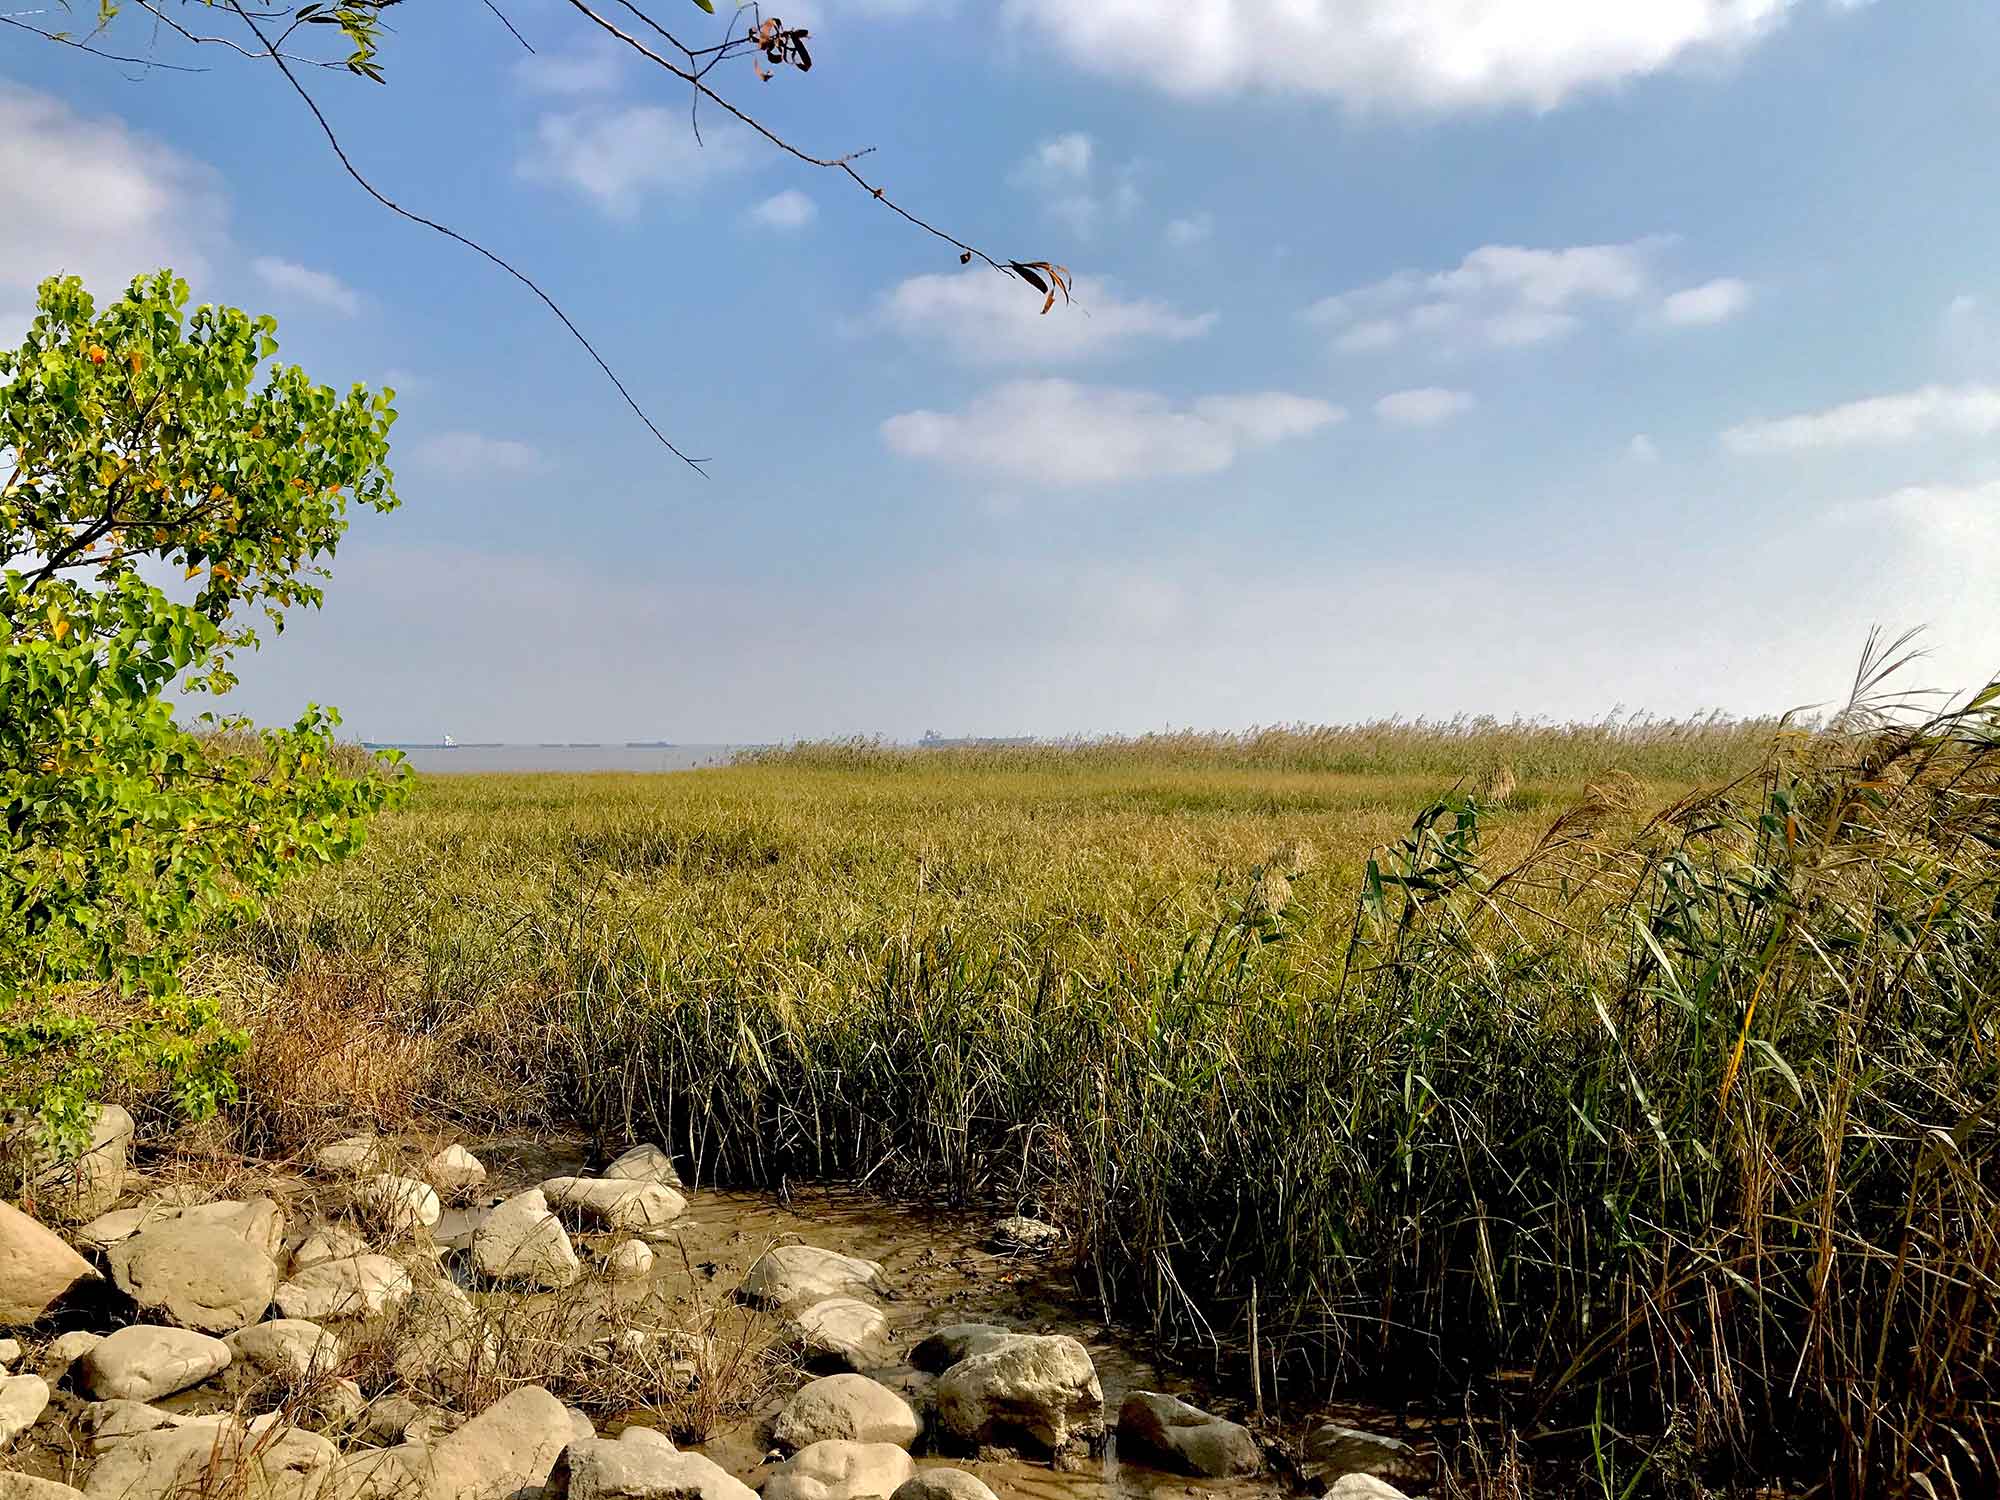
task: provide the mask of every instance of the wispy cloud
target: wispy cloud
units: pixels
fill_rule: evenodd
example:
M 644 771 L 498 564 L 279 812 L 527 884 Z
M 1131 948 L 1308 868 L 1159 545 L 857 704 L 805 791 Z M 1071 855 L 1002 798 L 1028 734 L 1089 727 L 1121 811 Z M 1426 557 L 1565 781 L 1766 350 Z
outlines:
M 982 268 L 952 273 L 922 275 L 905 280 L 885 295 L 878 310 L 881 323 L 912 341 L 926 345 L 941 344 L 971 363 L 1068 362 L 1112 354 L 1146 341 L 1182 342 L 1204 336 L 1215 324 L 1216 313 L 1186 314 L 1156 300 L 1120 298 L 1106 283 L 1085 278 L 1073 285 L 1074 304 L 1042 314 L 1043 299 L 1016 280 Z
M 1166 226 L 1165 237 L 1169 246 L 1178 249 L 1186 249 L 1205 243 L 1212 237 L 1214 229 L 1213 216 L 1205 210 L 1190 215 L 1173 219 Z
M 746 151 L 740 132 L 718 127 L 705 129 L 702 142 L 695 141 L 685 110 L 649 105 L 582 108 L 545 114 L 538 120 L 533 142 L 519 161 L 519 174 L 528 181 L 561 185 L 584 195 L 615 219 L 634 216 L 650 192 L 687 192 L 741 165 Z
M 1724 431 L 1721 442 L 1730 451 L 1745 456 L 1875 445 L 1888 445 L 1940 437 L 1981 437 L 2000 431 L 2000 387 L 1987 385 L 1929 386 L 1909 392 L 1873 397 L 1777 419 L 1746 422 Z
M 1735 278 L 1720 278 L 1673 293 L 1662 300 L 1660 314 L 1663 323 L 1677 327 L 1698 327 L 1713 326 L 1733 319 L 1749 307 L 1753 299 L 1753 292 L 1748 282 Z
M 1434 271 L 1404 268 L 1380 280 L 1315 302 L 1304 313 L 1308 323 L 1331 330 L 1333 348 L 1345 354 L 1374 353 L 1406 345 L 1445 350 L 1522 347 L 1556 341 L 1580 328 L 1591 308 L 1651 309 L 1662 321 L 1681 326 L 1719 323 L 1741 311 L 1751 298 L 1748 284 L 1730 277 L 1660 296 L 1658 260 L 1675 241 L 1671 236 L 1653 236 L 1626 242 L 1547 248 L 1489 244 L 1472 251 L 1456 267 Z
M 332 273 L 316 270 L 299 263 L 278 257 L 262 256 L 253 259 L 252 268 L 261 281 L 276 291 L 291 294 L 349 317 L 357 316 L 361 309 L 361 300 L 358 294 Z
M 796 232 L 810 225 L 817 216 L 817 207 L 814 201 L 804 193 L 794 189 L 786 189 L 763 200 L 752 207 L 747 216 L 755 226 L 782 232 Z
M 448 431 L 419 438 L 406 451 L 409 462 L 440 474 L 463 478 L 484 475 L 525 476 L 545 469 L 547 460 L 535 446 L 518 440 L 494 437 L 474 431 Z
M 1040 485 L 1074 487 L 1111 485 L 1138 479 L 1213 474 L 1228 468 L 1243 451 L 1306 435 L 1344 419 L 1344 411 L 1324 401 L 1280 391 L 1177 400 L 1150 391 L 1083 385 L 1060 379 L 1018 381 L 994 387 L 955 412 L 920 410 L 894 416 L 881 425 L 885 444 L 898 454 Z
M 1101 166 L 1096 142 L 1088 133 L 1073 131 L 1040 141 L 1012 173 L 1014 184 L 1037 195 L 1045 211 L 1080 238 L 1090 238 L 1108 222 L 1130 218 L 1144 200 L 1137 184 L 1138 166 L 1134 162 L 1108 171 Z
M 1426 387 L 1400 391 L 1384 396 L 1373 405 L 1376 416 L 1386 425 L 1409 428 L 1424 428 L 1438 426 L 1470 411 L 1476 406 L 1476 399 L 1468 392 L 1434 387 Z

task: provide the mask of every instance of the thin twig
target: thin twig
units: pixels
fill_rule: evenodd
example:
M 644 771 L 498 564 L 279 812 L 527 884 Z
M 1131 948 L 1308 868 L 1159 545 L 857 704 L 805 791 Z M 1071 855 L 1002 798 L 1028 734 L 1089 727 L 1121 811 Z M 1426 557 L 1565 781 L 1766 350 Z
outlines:
M 584 334 L 556 302 L 533 279 L 494 252 L 450 227 L 401 206 L 375 187 L 352 163 L 323 112 L 286 63 L 285 58 L 272 49 L 269 56 L 314 116 L 344 170 L 374 200 L 398 216 L 432 230 L 476 252 L 529 289 L 552 312 L 587 353 L 661 445 L 703 476 L 702 462 L 687 456 L 665 436 Z M 261 30 L 237 0 L 227 2 L 269 51 L 271 46 Z

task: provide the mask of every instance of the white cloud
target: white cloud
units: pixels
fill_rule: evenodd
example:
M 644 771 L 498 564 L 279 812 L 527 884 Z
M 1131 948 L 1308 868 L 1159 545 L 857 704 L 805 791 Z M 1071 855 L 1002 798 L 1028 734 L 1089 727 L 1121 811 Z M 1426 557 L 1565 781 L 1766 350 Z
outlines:
M 291 294 L 335 311 L 346 317 L 356 316 L 361 311 L 361 300 L 358 294 L 331 273 L 316 270 L 293 261 L 271 256 L 261 256 L 252 261 L 252 269 L 266 285 L 277 291 Z
M 449 431 L 420 438 L 403 451 L 409 461 L 425 469 L 457 477 L 477 477 L 489 475 L 522 476 L 540 472 L 547 464 L 540 451 L 528 443 L 469 431 Z
M 1079 238 L 1091 238 L 1105 222 L 1128 218 L 1144 201 L 1136 181 L 1137 163 L 1129 163 L 1107 175 L 1099 167 L 1095 142 L 1084 132 L 1069 132 L 1040 142 L 1011 174 L 1015 185 L 1039 195 L 1045 211 Z
M 591 39 L 583 46 L 569 53 L 540 53 L 519 59 L 514 66 L 515 77 L 522 86 L 532 92 L 557 95 L 587 95 L 613 92 L 620 86 L 629 49 L 609 37 Z
M 889 418 L 880 428 L 886 445 L 897 454 L 992 473 L 1038 485 L 1069 487 L 1114 484 L 1138 479 L 1211 474 L 1227 469 L 1243 451 L 1307 434 L 1344 419 L 1344 411 L 1321 400 L 1280 392 L 1174 400 L 1154 392 L 1083 385 L 1059 379 L 1018 381 L 990 389 L 956 412 L 912 411 Z
M 0 303 L 28 310 L 35 286 L 48 275 L 78 274 L 101 301 L 120 293 L 133 276 L 170 266 L 199 290 L 216 257 L 226 249 L 227 198 L 212 170 L 110 117 L 81 115 L 53 97 L 0 81 Z
M 697 143 L 685 109 L 646 105 L 582 109 L 544 114 L 537 123 L 534 142 L 519 162 L 519 173 L 529 181 L 567 186 L 593 199 L 604 212 L 618 219 L 633 217 L 649 191 L 686 191 L 737 167 L 745 157 L 741 133 L 719 125 L 704 126 L 703 143 Z
M 1175 94 L 1201 95 L 1250 90 L 1327 95 L 1355 107 L 1444 110 L 1516 105 L 1551 109 L 1573 95 L 1655 73 L 1696 55 L 1730 56 L 1769 34 L 1797 7 L 1796 0 L 1093 0 L 1006 0 L 1002 13 L 1014 27 L 1042 38 L 1080 67 L 1124 78 L 1133 75 Z
M 1755 421 L 1731 427 L 1722 434 L 1722 444 L 1732 452 L 1744 455 L 1770 454 L 1855 446 L 1903 443 L 1926 438 L 1957 436 L 1982 437 L 2000 430 L 2000 387 L 1985 385 L 1929 386 L 1910 392 L 1869 398 L 1774 420 Z
M 1166 227 L 1165 236 L 1169 246 L 1179 249 L 1184 249 L 1205 243 L 1212 237 L 1214 226 L 1213 216 L 1204 210 L 1188 216 L 1172 219 Z
M 1094 154 L 1094 144 L 1090 136 L 1082 132 L 1070 132 L 1041 143 L 1025 164 L 1023 169 L 1039 177 L 1082 181 L 1090 175 Z
M 1592 303 L 1629 303 L 1646 294 L 1652 279 L 1651 261 L 1669 240 L 1648 238 L 1629 242 L 1544 249 L 1489 244 L 1473 251 L 1455 268 L 1433 272 L 1405 269 L 1381 280 L 1316 302 L 1304 314 L 1309 323 L 1334 329 L 1333 346 L 1344 353 L 1377 351 L 1419 339 L 1447 347 L 1474 345 L 1509 347 L 1546 342 L 1568 334 L 1580 321 L 1573 309 Z
M 1656 443 L 1646 434 L 1642 433 L 1632 436 L 1627 448 L 1628 456 L 1635 462 L 1649 465 L 1659 463 L 1661 456 Z
M 1144 340 L 1185 341 L 1204 336 L 1216 321 L 1216 313 L 1185 314 L 1152 299 L 1122 300 L 1103 283 L 1086 277 L 1073 286 L 1074 303 L 1042 315 L 1043 298 L 1014 279 L 982 268 L 913 277 L 902 282 L 883 297 L 878 314 L 882 323 L 915 342 L 943 344 L 974 364 L 1025 361 L 1065 362 L 1109 354 Z
M 795 232 L 811 224 L 817 215 L 816 203 L 809 197 L 796 189 L 786 189 L 758 203 L 748 212 L 751 222 L 761 227 L 784 232 Z
M 1331 329 L 1333 349 L 1348 354 L 1376 352 L 1415 343 L 1457 353 L 1472 348 L 1517 348 L 1554 342 L 1579 329 L 1589 308 L 1625 306 L 1651 310 L 1645 316 L 1676 326 L 1715 324 L 1734 316 L 1750 303 L 1751 287 L 1736 278 L 1722 278 L 1659 298 L 1656 263 L 1675 242 L 1673 236 L 1650 236 L 1626 242 L 1551 248 L 1487 245 L 1470 252 L 1456 267 L 1440 270 L 1401 269 L 1380 280 L 1315 302 L 1303 314 L 1309 323 Z
M 1390 426 L 1424 428 L 1440 425 L 1468 412 L 1477 404 L 1475 398 L 1466 392 L 1433 387 L 1426 387 L 1395 392 L 1375 402 L 1374 410 L 1379 420 Z
M 1748 308 L 1754 294 L 1748 282 L 1734 278 L 1719 278 L 1703 284 L 1676 292 L 1666 297 L 1661 303 L 1660 316 L 1667 325 L 1682 327 L 1699 327 L 1716 325 L 1732 319 Z

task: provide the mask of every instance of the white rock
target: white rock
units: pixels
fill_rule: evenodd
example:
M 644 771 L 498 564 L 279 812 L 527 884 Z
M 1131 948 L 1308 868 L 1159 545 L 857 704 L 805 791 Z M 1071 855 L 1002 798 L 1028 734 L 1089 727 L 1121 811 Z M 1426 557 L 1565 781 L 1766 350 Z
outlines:
M 679 1190 L 683 1185 L 670 1155 L 657 1145 L 648 1143 L 635 1146 L 615 1159 L 602 1173 L 602 1177 L 653 1182 Z
M 1393 1485 L 1427 1488 L 1436 1480 L 1436 1456 L 1397 1438 L 1327 1422 L 1313 1429 L 1306 1438 L 1302 1472 L 1315 1488 L 1323 1489 L 1349 1474 L 1362 1474 Z
M 414 1286 L 409 1273 L 394 1261 L 381 1255 L 372 1254 L 315 1264 L 277 1287 L 275 1301 L 284 1317 L 319 1322 L 334 1318 L 371 1318 L 400 1306 L 413 1294 Z
M 259 1249 L 276 1263 L 281 1257 L 286 1225 L 285 1214 L 270 1197 L 259 1197 L 248 1201 L 225 1200 L 186 1207 L 180 1214 L 181 1220 L 218 1224 L 231 1230 Z
M 786 1450 L 799 1450 L 828 1439 L 865 1443 L 890 1443 L 908 1450 L 923 1431 L 921 1422 L 909 1404 L 894 1391 L 876 1381 L 856 1373 L 840 1373 L 810 1381 L 787 1399 L 778 1413 L 773 1426 L 773 1440 Z
M 49 1403 L 50 1389 L 46 1381 L 34 1374 L 0 1378 L 0 1454 L 4 1452 L 15 1439 L 38 1421 Z
M 11 1338 L 0 1338 L 0 1371 L 11 1370 L 22 1359 L 23 1347 L 18 1340 Z
M 1337 1480 L 1327 1492 L 1325 1500 L 1409 1500 L 1404 1492 L 1387 1482 L 1368 1474 L 1350 1473 Z
M 891 1500 L 998 1500 L 992 1490 L 974 1475 L 958 1469 L 935 1467 L 920 1471 L 897 1490 Z
M 788 1322 L 789 1331 L 808 1362 L 830 1362 L 852 1371 L 874 1368 L 890 1363 L 886 1317 L 872 1305 L 847 1296 L 823 1299 L 793 1316 Z
M 474 1262 L 482 1277 L 556 1290 L 573 1284 L 582 1268 L 567 1234 L 551 1210 L 542 1192 L 538 1188 L 515 1196 L 498 1205 L 482 1220 L 471 1241 Z
M 132 1116 L 119 1105 L 107 1104 L 98 1109 L 88 1146 L 78 1158 L 63 1162 L 51 1148 L 41 1148 L 42 1168 L 35 1181 L 37 1204 L 54 1217 L 67 1221 L 91 1219 L 109 1210 L 124 1190 L 127 1175 L 129 1144 L 135 1131 Z
M 386 1224 L 394 1234 L 408 1234 L 435 1226 L 441 1218 L 442 1208 L 437 1192 L 427 1183 L 391 1174 L 380 1174 L 369 1180 L 357 1193 L 357 1201 Z
M 1120 1408 L 1118 1424 L 1119 1457 L 1206 1479 L 1255 1474 L 1262 1466 L 1262 1453 L 1249 1430 L 1168 1394 L 1133 1390 L 1125 1396 Z
M 127 1399 L 113 1399 L 89 1403 L 82 1411 L 82 1425 L 92 1453 L 99 1454 L 118 1443 L 143 1433 L 176 1426 L 175 1416 L 146 1403 Z
M 547 1483 L 558 1460 L 573 1439 L 567 1412 L 562 1403 L 542 1387 L 526 1386 L 513 1391 L 431 1448 L 432 1478 L 430 1493 L 436 1500 L 504 1500 Z
M 964 1442 L 987 1445 L 1024 1437 L 1034 1449 L 1057 1453 L 1074 1441 L 1093 1441 L 1104 1433 L 1103 1392 L 1089 1355 L 1079 1341 L 1065 1335 L 1021 1335 L 987 1352 L 968 1357 L 947 1370 L 936 1386 L 937 1415 L 943 1429 Z
M 647 1238 L 662 1238 L 671 1223 L 685 1211 L 687 1201 L 673 1189 L 657 1183 L 615 1179 L 557 1177 L 542 1184 L 542 1191 L 550 1208 L 588 1228 L 633 1234 Z
M 752 1500 L 755 1492 L 703 1455 L 679 1452 L 664 1436 L 645 1428 L 631 1427 L 614 1440 L 598 1439 L 570 1449 L 570 1500 Z
M 610 1280 L 623 1281 L 643 1279 L 651 1272 L 654 1260 L 654 1253 L 642 1240 L 632 1239 L 621 1242 L 605 1259 L 605 1273 Z
M 389 1448 L 365 1449 L 338 1459 L 319 1500 L 426 1500 L 430 1492 L 432 1456 L 429 1444 L 411 1440 Z
M 75 1363 L 103 1340 L 104 1335 L 82 1330 L 77 1330 L 58 1336 L 45 1347 L 40 1358 L 40 1373 L 53 1384 L 61 1380 Z
M 822 1441 L 803 1449 L 773 1471 L 761 1491 L 765 1500 L 872 1500 L 887 1500 L 916 1473 L 909 1453 L 894 1444 L 834 1441 Z
M 233 1369 L 259 1374 L 296 1389 L 330 1373 L 344 1357 L 339 1338 L 307 1320 L 285 1318 L 257 1324 L 229 1335 L 224 1341 L 231 1351 Z
M 765 1252 L 751 1267 L 738 1293 L 746 1300 L 769 1308 L 800 1304 L 877 1288 L 882 1274 L 881 1264 L 806 1245 L 784 1245 Z
M 95 1270 L 48 1228 L 0 1200 L 0 1327 L 25 1327 L 38 1321 L 52 1310 L 95 1291 L 101 1280 Z
M 996 1348 L 1017 1335 L 1014 1331 L 997 1325 L 977 1323 L 951 1325 L 935 1330 L 912 1349 L 908 1362 L 917 1370 L 938 1374 L 971 1355 Z
M 454 1144 L 444 1148 L 434 1155 L 427 1165 L 425 1174 L 429 1182 L 439 1193 L 449 1197 L 467 1193 L 485 1182 L 487 1174 L 484 1164 L 462 1145 Z
M 315 1154 L 314 1165 L 319 1172 L 334 1176 L 369 1176 L 383 1171 L 387 1164 L 385 1149 L 379 1136 L 359 1135 L 336 1141 L 322 1148 Z
M 305 1239 L 292 1256 L 292 1270 L 294 1275 L 313 1266 L 336 1260 L 351 1259 L 370 1253 L 371 1246 L 364 1237 L 344 1225 L 325 1225 L 317 1229 Z
M 79 1386 L 98 1400 L 119 1399 L 147 1402 L 197 1384 L 228 1367 L 232 1353 L 223 1341 L 189 1330 L 151 1325 L 136 1325 L 118 1330 L 94 1345 L 81 1357 Z
M 442 1277 L 427 1279 L 402 1314 L 395 1340 L 395 1369 L 405 1387 L 432 1395 L 462 1396 L 468 1387 L 493 1375 L 500 1352 L 496 1331 L 462 1288 Z
M 173 1426 L 137 1433 L 107 1449 L 93 1467 L 82 1489 L 88 1500 L 162 1500 L 224 1487 L 229 1477 L 241 1475 L 247 1462 L 247 1440 L 241 1427 L 233 1423 Z
M 92 1248 L 107 1249 L 129 1238 L 150 1223 L 178 1217 L 178 1210 L 154 1204 L 149 1204 L 109 1211 L 94 1218 L 73 1233 L 76 1242 Z
M 11 1471 L 0 1471 L 0 1500 L 81 1500 L 81 1492 L 62 1483 Z
M 223 1222 L 183 1217 L 147 1228 L 110 1250 L 108 1257 L 115 1282 L 142 1310 L 187 1328 L 219 1334 L 235 1331 L 263 1317 L 277 1284 L 277 1266 L 266 1253 Z

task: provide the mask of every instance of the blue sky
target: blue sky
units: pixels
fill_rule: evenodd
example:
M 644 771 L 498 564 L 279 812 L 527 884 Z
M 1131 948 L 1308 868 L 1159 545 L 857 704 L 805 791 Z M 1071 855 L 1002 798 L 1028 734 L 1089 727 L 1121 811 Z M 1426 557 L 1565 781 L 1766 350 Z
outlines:
M 712 460 L 704 480 L 664 455 L 537 303 L 467 252 L 385 215 L 346 180 L 277 74 L 237 58 L 158 49 L 209 74 L 147 73 L 0 31 L 0 326 L 17 327 L 39 275 L 75 269 L 103 291 L 163 262 L 189 275 L 198 296 L 276 313 L 287 356 L 326 381 L 395 384 L 401 511 L 356 520 L 320 615 L 302 618 L 247 667 L 237 706 L 271 720 L 322 700 L 367 738 L 752 740 L 861 732 L 1054 733 L 1428 714 L 1767 711 L 1839 696 L 1869 626 L 1931 626 L 1930 682 L 1964 688 L 2000 667 L 2000 200 L 1991 190 L 2000 18 L 1986 0 L 1099 0 L 819 0 L 808 14 L 818 67 L 759 86 L 745 61 L 718 84 L 808 150 L 875 148 L 866 169 L 910 209 L 995 253 L 1069 265 L 1080 305 L 1037 317 L 1038 298 L 911 230 L 840 177 L 799 166 L 708 113 L 697 148 L 679 84 L 600 45 L 568 4 L 501 0 L 537 53 L 529 58 L 479 4 L 401 7 L 384 89 L 328 72 L 307 78 L 359 164 L 394 196 L 479 238 L 544 280 L 677 443 Z M 654 7 L 691 37 L 715 26 L 679 0 Z M 122 51 L 153 45 L 135 10 L 111 34 Z

